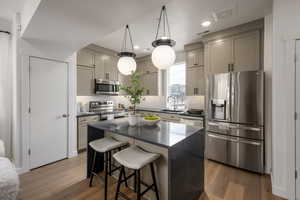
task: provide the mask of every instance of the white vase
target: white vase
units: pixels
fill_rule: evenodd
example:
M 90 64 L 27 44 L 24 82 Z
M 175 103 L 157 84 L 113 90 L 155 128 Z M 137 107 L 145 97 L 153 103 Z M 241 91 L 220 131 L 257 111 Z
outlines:
M 128 119 L 129 125 L 132 126 L 136 126 L 138 124 L 139 120 L 139 116 L 133 114 L 129 114 Z

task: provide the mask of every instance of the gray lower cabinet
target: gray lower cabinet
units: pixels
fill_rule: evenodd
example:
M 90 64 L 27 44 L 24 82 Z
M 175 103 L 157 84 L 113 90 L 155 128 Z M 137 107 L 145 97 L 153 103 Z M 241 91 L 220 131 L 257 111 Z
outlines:
M 94 95 L 94 68 L 81 66 L 77 66 L 77 96 L 89 96 Z
M 90 116 L 82 117 L 78 117 L 77 124 L 77 147 L 78 151 L 82 151 L 86 149 L 87 147 L 87 127 L 89 122 L 99 121 L 100 120 L 100 116 L 98 115 L 94 116 Z
M 198 96 L 205 95 L 205 76 L 204 67 L 202 66 L 199 67 L 187 68 L 186 73 L 186 96 Z

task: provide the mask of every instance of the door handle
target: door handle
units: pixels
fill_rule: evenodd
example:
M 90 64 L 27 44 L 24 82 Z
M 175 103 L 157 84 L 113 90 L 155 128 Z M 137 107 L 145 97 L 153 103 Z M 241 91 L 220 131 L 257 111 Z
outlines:
M 69 114 L 63 114 L 62 117 L 65 118 L 69 117 Z

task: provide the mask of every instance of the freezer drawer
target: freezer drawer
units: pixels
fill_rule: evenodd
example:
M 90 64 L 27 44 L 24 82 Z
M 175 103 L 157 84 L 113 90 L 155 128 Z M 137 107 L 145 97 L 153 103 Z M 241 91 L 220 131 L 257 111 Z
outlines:
M 206 157 L 209 159 L 215 160 L 220 162 L 240 168 L 255 172 L 262 173 L 264 172 L 264 160 L 263 156 L 264 146 L 263 141 L 248 140 L 240 138 L 221 135 L 207 132 L 206 143 Z
M 208 121 L 207 124 L 207 130 L 211 132 L 218 133 L 230 136 L 240 137 L 248 139 L 264 140 L 264 134 L 263 127 L 251 126 L 239 124 L 228 123 L 224 122 Z

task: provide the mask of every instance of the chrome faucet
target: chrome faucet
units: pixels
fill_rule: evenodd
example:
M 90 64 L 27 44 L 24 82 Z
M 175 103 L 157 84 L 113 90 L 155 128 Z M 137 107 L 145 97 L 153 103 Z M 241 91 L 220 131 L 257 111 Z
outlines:
M 177 109 L 178 100 L 177 96 L 168 96 L 167 101 L 170 105 L 173 104 L 172 106 L 174 111 L 178 110 Z

